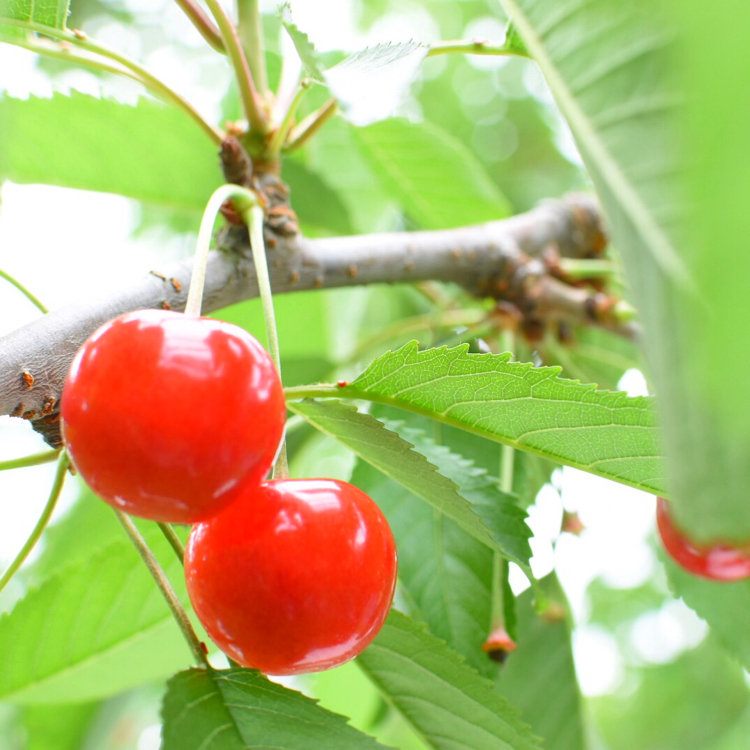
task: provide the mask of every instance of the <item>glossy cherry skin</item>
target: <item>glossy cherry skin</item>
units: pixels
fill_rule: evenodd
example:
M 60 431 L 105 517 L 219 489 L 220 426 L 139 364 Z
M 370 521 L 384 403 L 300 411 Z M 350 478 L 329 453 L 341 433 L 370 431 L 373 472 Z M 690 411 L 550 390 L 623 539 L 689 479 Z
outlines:
M 103 325 L 84 343 L 74 359 L 63 390 L 61 416 L 64 443 L 79 474 L 96 493 L 112 505 L 131 514 L 160 521 L 191 523 L 212 516 L 233 500 L 242 481 L 260 482 L 268 473 L 283 434 L 286 410 L 282 386 L 270 357 L 253 336 L 237 326 L 212 319 L 191 317 L 171 311 L 144 310 L 125 314 Z
M 657 500 L 657 526 L 665 550 L 681 567 L 691 574 L 716 581 L 729 582 L 750 578 L 750 544 L 740 547 L 720 542 L 709 545 L 700 545 L 691 541 L 676 527 L 671 516 L 669 502 L 660 496 Z
M 358 655 L 375 638 L 389 611 L 396 583 L 397 555 L 394 540 L 386 519 L 372 499 L 356 487 L 342 481 L 325 479 L 274 480 L 257 485 L 246 483 L 244 496 L 216 517 L 192 527 L 184 557 L 187 588 L 194 610 L 212 640 L 229 656 L 241 664 L 276 676 L 319 671 L 339 665 Z

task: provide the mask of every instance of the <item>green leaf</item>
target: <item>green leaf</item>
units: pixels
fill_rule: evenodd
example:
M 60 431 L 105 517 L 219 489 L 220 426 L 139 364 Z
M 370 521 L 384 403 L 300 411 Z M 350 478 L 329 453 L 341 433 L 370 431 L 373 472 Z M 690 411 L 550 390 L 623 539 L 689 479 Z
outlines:
M 48 99 L 33 97 L 23 100 L 0 96 L 0 120 L 3 124 L 3 136 L 0 140 L 0 178 L 22 183 L 44 183 L 82 189 L 115 193 L 162 206 L 199 213 L 213 190 L 223 181 L 214 147 L 197 126 L 180 112 L 147 99 L 141 99 L 133 106 L 72 91 L 70 95 L 56 94 Z
M 496 681 L 497 689 L 519 708 L 523 719 L 531 724 L 532 731 L 543 739 L 546 750 L 581 750 L 585 749 L 582 704 L 573 661 L 570 627 L 564 616 L 554 620 L 545 619 L 537 614 L 534 607 L 534 592 L 528 589 L 517 600 L 517 649 L 511 653 L 499 672 Z M 539 581 L 540 586 L 555 603 L 564 599 L 554 573 Z
M 750 580 L 731 583 L 716 582 L 693 576 L 685 571 L 663 553 L 662 556 L 668 576 L 670 587 L 675 595 L 679 597 L 701 617 L 706 621 L 724 646 L 746 669 L 750 669 L 750 630 L 747 626 L 750 609 Z
M 333 400 L 319 401 L 306 400 L 301 402 L 290 402 L 287 407 L 301 415 L 317 428 L 337 439 L 374 467 L 427 502 L 440 512 L 451 518 L 474 537 L 503 554 L 512 554 L 505 549 L 507 538 L 511 540 L 507 546 L 514 550 L 523 548 L 527 538 L 519 539 L 515 536 L 529 533 L 523 522 L 523 513 L 517 508 L 509 510 L 506 502 L 504 508 L 497 509 L 484 507 L 489 498 L 480 488 L 488 488 L 492 483 L 482 472 L 467 466 L 446 450 L 440 453 L 450 472 L 456 473 L 467 485 L 467 489 L 476 493 L 477 508 L 471 504 L 451 477 L 445 476 L 413 445 L 374 417 L 357 411 L 353 406 Z M 495 517 L 499 514 L 513 520 L 514 532 L 508 537 Z M 491 518 L 490 525 L 485 522 L 483 516 Z
M 417 619 L 427 624 L 431 631 L 463 656 L 472 667 L 485 676 L 493 676 L 496 666 L 480 648 L 489 631 L 492 613 L 493 551 L 460 528 L 457 524 L 418 500 L 404 488 L 363 462 L 358 462 L 350 481 L 376 499 L 387 518 L 396 540 L 398 551 L 398 572 L 400 591 L 408 603 L 410 613 Z
M 162 709 L 163 724 L 162 735 L 162 750 L 206 750 L 213 748 L 224 750 L 242 750 L 246 748 L 273 748 L 277 750 L 307 750 L 314 747 L 329 750 L 372 750 L 385 747 L 348 725 L 345 718 L 321 708 L 315 701 L 270 681 L 258 672 L 242 669 L 216 670 L 190 669 L 174 676 L 169 682 Z
M 531 535 L 531 530 L 526 523 L 526 513 L 518 504 L 516 498 L 500 489 L 499 480 L 491 475 L 484 469 L 476 466 L 473 462 L 426 436 L 423 431 L 409 427 L 400 422 L 383 420 L 387 428 L 395 432 L 410 443 L 435 466 L 442 475 L 448 477 L 459 489 L 461 496 L 467 499 L 493 537 L 495 549 L 521 566 L 531 576 L 529 565 L 531 550 L 528 541 Z
M 596 390 L 595 386 L 559 378 L 559 367 L 539 367 L 509 361 L 509 355 L 469 354 L 466 346 L 419 351 L 414 342 L 377 359 L 356 379 L 338 391 L 342 397 L 365 399 L 405 408 L 517 448 L 654 493 L 664 493 L 664 481 L 652 400 L 644 397 L 631 398 L 622 393 Z
M 80 750 L 85 747 L 88 734 L 101 708 L 101 702 L 71 704 L 30 706 L 25 707 L 21 714 L 22 723 L 28 737 L 28 743 L 23 750 Z
M 529 750 L 540 747 L 526 725 L 519 719 L 517 710 L 495 691 L 491 682 L 482 677 L 464 663 L 459 656 L 424 628 L 398 612 L 392 611 L 382 630 L 373 643 L 358 657 L 357 662 L 379 689 L 386 699 L 391 702 L 431 747 L 437 750 Z
M 5 18 L 29 22 L 64 30 L 69 12 L 70 0 L 0 0 L 0 19 Z M 19 30 L 10 28 L 10 33 Z
M 511 207 L 475 155 L 460 142 L 436 126 L 427 122 L 417 124 L 400 119 L 391 119 L 354 130 L 363 153 L 387 190 L 400 201 L 405 213 L 423 229 L 440 229 L 498 219 L 508 215 Z
M 290 2 L 282 2 L 278 9 L 282 23 L 293 43 L 308 76 L 321 83 L 325 80 L 324 75 L 322 71 L 324 64 L 307 34 L 300 29 L 292 19 Z
M 682 4 L 678 13 L 670 3 L 560 0 L 502 0 L 507 13 L 541 69 L 570 128 L 602 202 L 614 244 L 622 255 L 632 299 L 644 319 L 644 342 L 652 379 L 659 397 L 670 486 L 677 521 L 700 543 L 719 538 L 741 541 L 750 537 L 750 509 L 746 497 L 749 479 L 750 423 L 737 405 L 750 401 L 750 379 L 740 376 L 750 368 L 748 349 L 736 344 L 736 333 L 750 325 L 745 281 L 750 270 L 744 239 L 750 224 L 742 199 L 750 185 L 750 169 L 737 155 L 745 148 L 748 106 L 732 84 L 750 69 L 743 53 L 750 40 L 750 21 L 727 7 L 713 14 L 700 0 Z
M 639 689 L 621 690 L 613 695 L 590 699 L 589 705 L 595 721 L 597 733 L 611 750 L 632 750 L 636 748 L 667 750 L 716 750 L 723 745 L 721 741 L 747 711 L 750 695 L 742 670 L 719 648 L 714 639 L 708 637 L 696 648 L 685 652 L 672 662 L 632 669 L 626 684 L 637 684 Z M 729 745 L 725 750 L 739 750 L 746 745 L 748 735 L 746 730 L 735 743 Z
M 156 585 L 132 546 L 126 540 L 113 543 L 86 559 L 61 568 L 57 575 L 49 578 L 39 587 L 28 592 L 9 613 L 0 618 L 0 646 L 3 651 L 3 668 L 0 672 L 0 698 L 19 703 L 84 701 L 107 696 L 162 677 L 190 662 L 190 652 Z M 181 564 L 153 526 L 147 538 L 151 547 L 156 550 L 183 603 L 187 603 Z

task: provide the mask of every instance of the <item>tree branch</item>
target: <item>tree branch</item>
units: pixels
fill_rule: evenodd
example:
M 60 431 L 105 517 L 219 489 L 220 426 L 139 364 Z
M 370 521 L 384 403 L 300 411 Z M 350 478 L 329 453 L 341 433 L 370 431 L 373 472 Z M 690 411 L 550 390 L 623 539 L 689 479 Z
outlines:
M 312 239 L 297 235 L 285 238 L 269 232 L 269 268 L 273 289 L 278 293 L 375 283 L 391 283 L 433 280 L 457 283 L 479 297 L 491 297 L 513 307 L 524 319 L 603 326 L 632 337 L 635 328 L 616 319 L 612 298 L 586 287 L 571 285 L 553 275 L 550 270 L 561 257 L 598 257 L 606 243 L 595 199 L 585 195 L 572 195 L 562 200 L 545 202 L 534 210 L 509 219 L 451 230 Z M 0 339 L 0 414 L 28 418 L 53 446 L 59 444 L 59 404 L 63 382 L 73 356 L 85 339 L 101 324 L 123 312 L 141 308 L 183 309 L 191 274 L 191 261 L 151 272 L 113 294 L 61 308 Z M 258 294 L 257 285 L 250 256 L 246 228 L 230 225 L 219 234 L 220 252 L 212 252 L 208 263 L 203 309 L 207 313 Z

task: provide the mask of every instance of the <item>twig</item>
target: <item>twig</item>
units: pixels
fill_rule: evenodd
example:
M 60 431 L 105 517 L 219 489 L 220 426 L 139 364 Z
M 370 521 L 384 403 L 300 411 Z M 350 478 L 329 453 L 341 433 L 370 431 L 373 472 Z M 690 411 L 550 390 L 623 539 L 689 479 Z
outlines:
M 552 244 L 562 257 L 589 257 L 601 251 L 604 245 L 599 211 L 592 197 L 577 194 L 560 201 L 549 201 L 526 214 L 487 224 L 443 231 L 380 234 L 318 239 L 276 237 L 277 246 L 269 252 L 269 270 L 274 293 L 279 293 L 376 283 L 405 283 L 433 280 L 456 283 L 478 296 L 516 300 L 517 305 L 533 305 L 535 314 L 582 325 L 606 327 L 622 335 L 634 336 L 634 324 L 616 321 L 611 299 L 592 290 L 570 286 L 546 273 L 541 257 Z M 0 414 L 26 415 L 40 429 L 54 417 L 48 406 L 58 401 L 72 357 L 88 335 L 100 325 L 123 312 L 146 307 L 184 309 L 193 264 L 188 260 L 154 274 L 148 273 L 113 296 L 90 299 L 53 312 L 0 339 Z M 210 312 L 259 294 L 245 230 L 240 227 L 225 232 L 223 241 L 233 252 L 212 252 L 209 257 L 202 310 Z M 28 388 L 24 372 L 33 376 L 34 388 Z M 50 435 L 54 438 L 56 425 L 50 424 Z

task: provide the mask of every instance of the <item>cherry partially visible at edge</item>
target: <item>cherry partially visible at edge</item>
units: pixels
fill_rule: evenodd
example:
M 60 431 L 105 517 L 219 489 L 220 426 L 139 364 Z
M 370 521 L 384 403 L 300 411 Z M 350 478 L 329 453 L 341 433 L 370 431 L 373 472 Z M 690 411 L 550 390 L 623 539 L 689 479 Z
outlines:
M 684 570 L 696 576 L 720 582 L 733 582 L 750 578 L 750 545 L 738 546 L 723 542 L 711 544 L 699 544 L 691 540 L 675 526 L 671 513 L 669 501 L 661 497 L 657 497 L 657 527 L 665 550 Z

